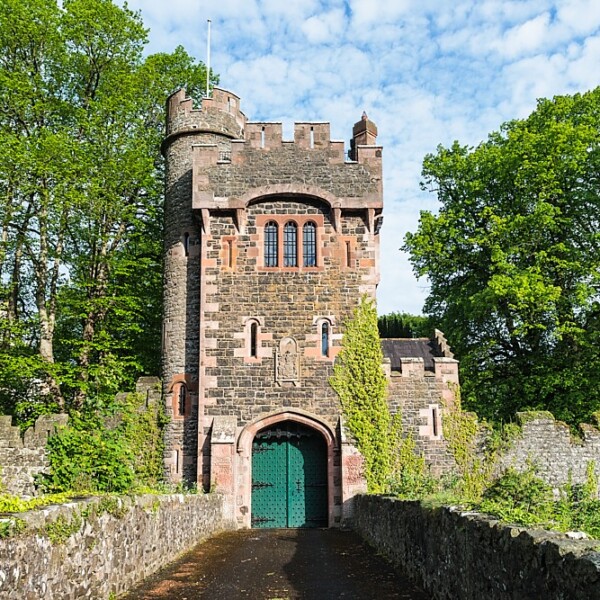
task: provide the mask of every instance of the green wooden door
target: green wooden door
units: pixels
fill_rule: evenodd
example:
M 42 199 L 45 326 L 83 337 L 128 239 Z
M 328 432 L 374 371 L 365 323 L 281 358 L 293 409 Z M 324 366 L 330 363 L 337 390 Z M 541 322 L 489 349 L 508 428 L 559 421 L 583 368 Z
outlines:
M 309 428 L 292 422 L 287 422 L 259 432 L 253 441 L 252 464 L 252 527 L 318 527 L 327 526 L 327 455 L 325 442 L 320 434 Z

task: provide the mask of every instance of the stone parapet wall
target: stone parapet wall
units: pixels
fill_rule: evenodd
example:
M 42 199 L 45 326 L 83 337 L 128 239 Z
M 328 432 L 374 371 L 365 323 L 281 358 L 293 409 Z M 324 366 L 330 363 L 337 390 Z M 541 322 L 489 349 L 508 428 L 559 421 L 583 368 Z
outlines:
M 0 540 L 0 598 L 20 600 L 27 598 L 59 599 L 63 600 L 88 598 L 106 600 L 111 594 L 119 595 L 170 562 L 208 536 L 231 527 L 231 523 L 223 519 L 223 503 L 220 494 L 204 495 L 147 496 L 102 499 L 98 498 L 44 509 L 19 515 L 27 524 L 27 528 L 18 536 Z M 52 523 L 60 525 L 63 530 L 73 528 L 75 532 L 62 541 L 51 541 L 48 532 Z
M 12 426 L 12 416 L 0 416 L 0 490 L 12 494 L 21 496 L 35 494 L 34 480 L 36 475 L 45 471 L 48 467 L 46 444 L 49 436 L 68 422 L 68 416 L 63 414 L 57 415 L 41 415 L 36 421 L 34 426 L 25 431 L 22 436 L 18 426 Z
M 384 360 L 384 369 L 388 378 L 388 405 L 392 414 L 401 414 L 404 435 L 412 435 L 415 442 L 417 451 L 423 454 L 427 466 L 432 474 L 437 475 L 451 471 L 456 467 L 455 461 L 449 449 L 443 430 L 443 416 L 445 408 L 453 405 L 456 401 L 455 395 L 458 389 L 458 362 L 451 358 L 442 357 L 434 359 L 434 371 L 425 370 L 423 358 L 401 358 L 401 371 L 391 369 L 389 358 Z
M 580 437 L 575 437 L 566 424 L 555 420 L 550 412 L 525 413 L 517 414 L 521 430 L 510 442 L 509 447 L 498 460 L 498 473 L 512 466 L 521 470 L 531 465 L 535 467 L 537 475 L 557 490 L 571 479 L 574 484 L 585 483 L 587 466 L 591 462 L 595 463 L 595 474 L 600 480 L 600 430 L 596 427 L 586 424 L 580 425 Z
M 595 551 L 598 541 L 570 539 L 564 534 L 505 526 L 482 515 L 461 513 L 448 508 L 428 509 L 415 502 L 409 502 L 376 496 L 358 496 L 355 503 L 355 526 L 358 531 L 375 549 L 388 557 L 395 565 L 436 599 L 469 600 L 494 600 L 527 599 L 561 600 L 566 599 L 591 600 L 600 598 L 600 553 Z

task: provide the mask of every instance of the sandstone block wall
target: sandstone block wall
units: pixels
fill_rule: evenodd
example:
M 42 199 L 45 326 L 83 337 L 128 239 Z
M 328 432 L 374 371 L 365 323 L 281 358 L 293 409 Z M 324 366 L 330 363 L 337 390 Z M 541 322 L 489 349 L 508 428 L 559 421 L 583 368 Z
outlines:
M 36 475 L 45 471 L 48 467 L 46 444 L 48 437 L 54 433 L 57 428 L 65 425 L 68 421 L 68 415 L 43 415 L 37 419 L 35 425 L 27 430 L 22 437 L 19 427 L 11 425 L 13 419 L 9 416 L 0 416 L 0 491 L 20 496 L 35 494 L 34 480 Z
M 0 598 L 8 600 L 38 599 L 51 600 L 107 599 L 112 594 L 122 594 L 146 577 L 158 570 L 211 534 L 230 528 L 231 524 L 223 519 L 222 498 L 216 494 L 204 495 L 185 495 L 126 497 L 113 500 L 107 511 L 102 499 L 97 498 L 65 505 L 55 506 L 19 515 L 27 524 L 27 529 L 17 537 L 0 539 Z M 65 541 L 52 542 L 48 536 L 48 526 L 52 523 L 73 524 L 81 523 Z
M 438 600 L 535 600 L 563 600 L 567 599 L 590 600 L 600 598 L 600 554 L 597 550 L 597 541 L 573 540 L 562 534 L 504 526 L 482 515 L 457 513 L 448 508 L 426 509 L 417 502 L 408 502 L 377 496 L 358 496 L 355 506 L 355 521 L 358 532 L 378 551 L 390 558 L 400 569 Z

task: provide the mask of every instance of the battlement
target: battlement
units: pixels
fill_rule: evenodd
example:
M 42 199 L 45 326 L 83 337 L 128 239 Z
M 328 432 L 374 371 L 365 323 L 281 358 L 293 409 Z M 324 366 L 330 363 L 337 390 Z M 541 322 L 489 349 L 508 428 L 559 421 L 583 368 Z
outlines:
M 35 449 L 40 447 L 44 447 L 49 437 L 59 429 L 67 424 L 68 420 L 68 415 L 64 414 L 54 414 L 50 415 L 42 415 L 38 417 L 33 427 L 27 429 L 22 438 L 19 426 L 12 426 L 12 416 L 0 416 L 0 447 L 13 448 L 24 448 Z
M 182 135 L 205 133 L 214 133 L 230 139 L 243 138 L 246 121 L 246 117 L 240 109 L 240 98 L 227 90 L 215 87 L 211 98 L 203 98 L 200 109 L 194 107 L 193 99 L 187 96 L 185 89 L 179 89 L 167 99 L 166 137 L 163 143 L 163 152 L 173 139 Z
M 352 160 L 347 162 L 343 140 L 330 140 L 330 122 L 294 122 L 294 140 L 283 140 L 283 127 L 281 122 L 247 122 L 242 137 L 230 140 L 231 150 L 228 154 L 217 150 L 217 144 L 195 144 L 195 153 L 206 155 L 201 161 L 206 165 L 224 163 L 241 164 L 247 160 L 253 160 L 254 156 L 248 150 L 275 151 L 287 150 L 291 152 L 296 151 L 312 151 L 325 153 L 328 164 L 365 164 L 380 174 L 382 161 L 382 147 L 377 145 L 353 146 Z
M 284 140 L 282 122 L 249 122 L 240 110 L 240 98 L 231 92 L 214 87 L 212 97 L 203 99 L 200 109 L 194 108 L 193 100 L 186 96 L 185 89 L 180 89 L 167 99 L 167 118 L 166 137 L 163 143 L 163 152 L 174 139 L 182 135 L 201 134 L 215 134 L 224 138 L 231 147 L 227 150 L 213 140 L 195 145 L 194 155 L 203 155 L 195 160 L 205 167 L 220 164 L 241 164 L 245 162 L 249 150 L 260 150 L 265 151 L 286 149 L 290 151 L 320 151 L 325 153 L 329 164 L 342 164 L 347 162 L 343 141 L 331 139 L 329 122 L 315 121 L 294 122 L 294 140 Z M 354 126 L 349 155 L 351 163 L 365 164 L 375 177 L 381 179 L 382 148 L 376 144 L 377 126 L 364 115 Z
M 433 357 L 433 370 L 426 369 L 424 359 L 420 357 L 400 357 L 400 370 L 392 370 L 391 362 L 389 358 L 384 358 L 384 370 L 388 377 L 417 378 L 430 377 L 448 383 L 459 384 L 458 361 L 452 358 L 440 357 Z

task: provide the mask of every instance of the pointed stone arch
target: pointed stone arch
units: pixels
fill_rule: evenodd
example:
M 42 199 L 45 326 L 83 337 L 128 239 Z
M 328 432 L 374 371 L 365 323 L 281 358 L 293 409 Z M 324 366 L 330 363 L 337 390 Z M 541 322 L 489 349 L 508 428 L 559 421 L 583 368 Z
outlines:
M 328 515 L 328 526 L 334 526 L 334 503 L 335 465 L 334 456 L 339 450 L 338 440 L 333 427 L 322 419 L 304 410 L 293 408 L 287 408 L 255 419 L 246 425 L 239 435 L 237 443 L 238 463 L 241 468 L 240 487 L 241 497 L 238 502 L 242 526 L 251 527 L 252 463 L 252 443 L 257 433 L 278 423 L 289 421 L 298 423 L 317 431 L 325 441 L 327 453 Z

